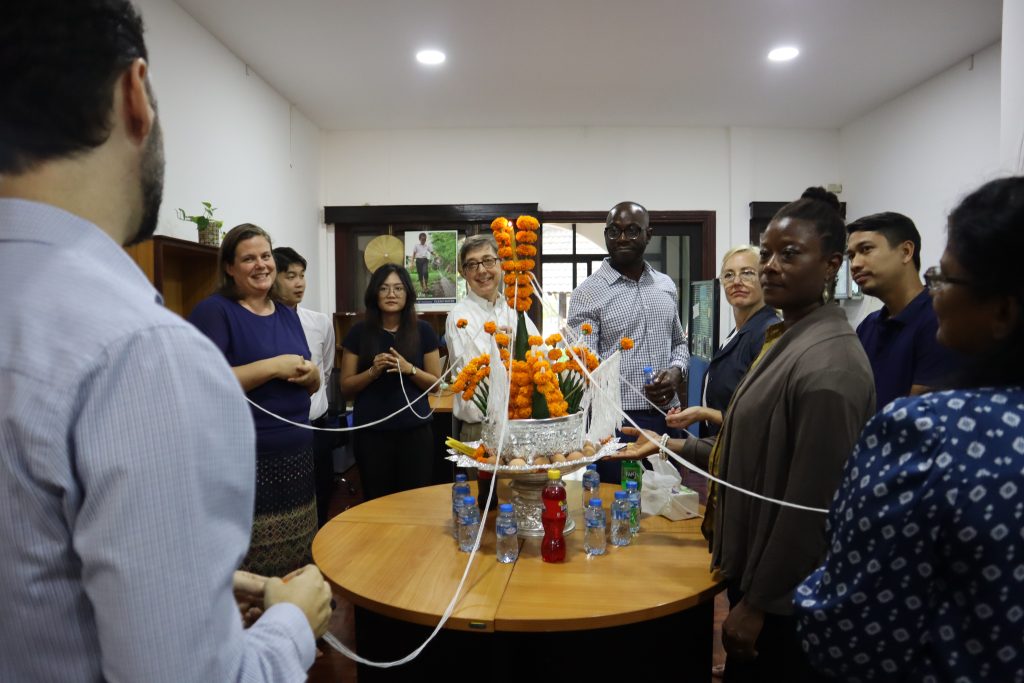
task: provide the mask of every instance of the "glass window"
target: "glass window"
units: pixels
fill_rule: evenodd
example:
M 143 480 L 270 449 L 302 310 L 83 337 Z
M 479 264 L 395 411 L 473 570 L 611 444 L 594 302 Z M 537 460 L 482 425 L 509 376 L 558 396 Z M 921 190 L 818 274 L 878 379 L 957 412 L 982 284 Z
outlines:
M 548 300 L 542 308 L 542 321 L 541 330 L 543 335 L 547 336 L 556 332 L 561 328 L 567 315 L 569 300 L 573 288 L 573 264 L 569 263 L 541 263 L 543 283 Z M 549 305 L 557 306 L 557 311 L 549 309 Z
M 571 225 L 569 226 L 552 223 L 545 223 L 541 232 L 542 250 L 545 255 L 566 254 L 572 254 L 572 230 Z
M 581 254 L 607 254 L 604 235 L 605 225 L 602 223 L 579 223 L 575 225 L 576 231 L 576 253 Z

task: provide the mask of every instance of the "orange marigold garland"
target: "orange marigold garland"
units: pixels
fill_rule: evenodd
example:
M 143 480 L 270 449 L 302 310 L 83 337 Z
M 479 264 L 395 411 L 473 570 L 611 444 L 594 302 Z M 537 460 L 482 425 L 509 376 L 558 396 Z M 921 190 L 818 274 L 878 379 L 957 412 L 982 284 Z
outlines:
M 503 217 L 496 218 L 491 225 L 502 263 L 506 300 L 509 306 L 518 312 L 514 342 L 506 332 L 499 332 L 496 322 L 488 321 L 484 326 L 484 332 L 495 336 L 501 364 L 508 373 L 509 387 L 508 417 L 512 419 L 559 417 L 579 411 L 584 389 L 588 383 L 583 366 L 590 372 L 596 369 L 600 361 L 586 346 L 568 346 L 560 334 L 552 334 L 545 339 L 538 335 L 528 335 L 524 313 L 531 308 L 533 292 L 531 272 L 535 265 L 539 224 L 535 217 L 519 216 L 514 223 Z M 472 360 L 463 367 L 452 386 L 466 401 L 471 400 L 486 414 L 491 369 L 489 356 L 485 354 Z M 633 348 L 633 340 L 627 337 L 619 342 L 623 351 Z M 586 336 L 593 332 L 592 324 L 584 323 L 580 332 Z M 458 329 L 465 329 L 467 322 L 461 318 L 457 323 Z

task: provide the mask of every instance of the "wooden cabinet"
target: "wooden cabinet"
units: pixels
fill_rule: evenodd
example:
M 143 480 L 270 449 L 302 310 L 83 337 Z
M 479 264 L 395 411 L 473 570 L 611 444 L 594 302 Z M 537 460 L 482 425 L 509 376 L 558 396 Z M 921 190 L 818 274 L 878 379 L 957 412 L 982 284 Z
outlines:
M 167 236 L 156 236 L 150 240 L 126 249 L 164 298 L 166 307 L 186 318 L 197 303 L 211 294 L 217 285 L 218 269 L 218 248 Z

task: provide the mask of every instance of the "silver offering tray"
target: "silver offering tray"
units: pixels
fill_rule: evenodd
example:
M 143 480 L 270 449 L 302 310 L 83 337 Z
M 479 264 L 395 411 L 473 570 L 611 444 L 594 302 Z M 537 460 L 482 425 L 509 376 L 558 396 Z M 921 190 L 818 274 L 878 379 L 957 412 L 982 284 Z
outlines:
M 449 449 L 450 456 L 446 458 L 459 467 L 495 473 L 499 477 L 511 479 L 509 486 L 515 493 L 511 501 L 516 514 L 519 537 L 542 537 L 544 532 L 541 516 L 543 509 L 541 493 L 547 482 L 547 469 L 558 469 L 563 475 L 568 474 L 610 455 L 623 448 L 625 444 L 613 439 L 601 446 L 594 455 L 558 463 L 520 466 L 498 465 L 482 463 L 462 453 Z M 564 530 L 567 535 L 575 529 L 575 521 L 569 515 Z M 465 444 L 475 448 L 481 442 L 475 441 Z

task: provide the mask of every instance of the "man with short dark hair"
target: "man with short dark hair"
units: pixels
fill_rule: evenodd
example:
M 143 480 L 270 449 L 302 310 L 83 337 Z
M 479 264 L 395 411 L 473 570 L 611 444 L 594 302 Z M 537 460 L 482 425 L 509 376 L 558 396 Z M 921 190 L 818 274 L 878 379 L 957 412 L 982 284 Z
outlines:
M 331 592 L 316 567 L 306 566 L 288 581 L 247 576 L 246 590 L 262 593 L 264 612 L 255 625 L 244 631 L 232 590 L 234 573 L 249 543 L 254 504 L 255 446 L 253 422 L 239 385 L 217 348 L 189 324 L 162 306 L 162 300 L 121 246 L 147 239 L 156 228 L 164 166 L 159 124 L 150 87 L 142 21 L 128 0 L 36 0 L 0 3 L 0 288 L 19 295 L 0 297 L 0 509 L 0 580 L 4 601 L 0 616 L 0 681 L 302 681 L 315 656 L 314 637 L 326 632 Z
M 941 384 L 960 365 L 956 355 L 938 344 L 936 338 L 937 324 L 929 293 L 920 280 L 920 235 L 911 218 L 895 212 L 884 212 L 864 217 L 847 225 L 848 239 L 847 254 L 850 260 L 851 276 L 864 292 L 881 300 L 884 308 L 869 314 L 856 330 L 871 363 L 876 385 L 877 404 L 880 408 L 898 397 L 923 393 Z
M 316 393 L 310 397 L 310 425 L 320 428 L 327 427 L 327 414 L 328 406 L 327 391 L 335 358 L 335 336 L 332 322 L 326 314 L 299 306 L 303 299 L 305 290 L 307 262 L 300 254 L 290 247 L 276 247 L 273 252 L 277 273 L 275 285 L 276 297 L 284 304 L 297 312 L 311 355 L 311 361 L 319 368 L 321 377 L 320 387 Z M 313 449 L 318 527 L 322 527 L 328 520 L 329 507 L 334 488 L 333 481 L 333 447 L 337 441 L 336 432 L 315 431 Z
M 621 389 L 622 408 L 642 429 L 651 429 L 663 433 L 667 431 L 664 415 L 660 411 L 678 405 L 677 390 L 681 386 L 689 355 L 678 311 L 678 293 L 674 281 L 667 275 L 654 270 L 643 258 L 652 234 L 648 210 L 635 202 L 621 202 L 611 209 L 606 219 L 605 242 L 608 253 L 600 268 L 580 284 L 572 293 L 567 319 L 568 326 L 578 335 L 583 324 L 590 324 L 593 333 L 581 337 L 581 341 L 595 350 L 601 358 L 606 358 L 617 350 L 623 337 L 633 338 L 635 347 L 621 356 L 621 374 L 624 380 Z M 621 462 L 598 462 L 602 482 L 620 483 Z M 644 367 L 651 367 L 655 374 L 653 382 L 645 384 Z M 627 383 L 643 393 L 639 396 Z

